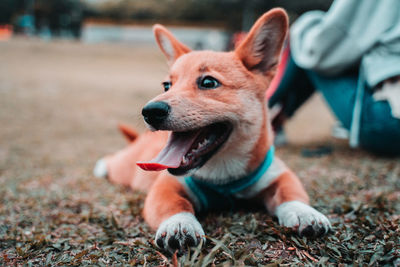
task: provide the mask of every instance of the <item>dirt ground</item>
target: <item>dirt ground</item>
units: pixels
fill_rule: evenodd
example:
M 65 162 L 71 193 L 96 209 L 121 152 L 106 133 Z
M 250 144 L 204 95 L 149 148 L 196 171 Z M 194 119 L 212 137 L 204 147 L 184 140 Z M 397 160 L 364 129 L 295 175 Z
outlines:
M 139 215 L 144 196 L 113 185 L 92 176 L 92 168 L 97 159 L 124 146 L 125 142 L 116 130 L 117 122 L 124 122 L 144 131 L 140 110 L 145 102 L 162 91 L 160 83 L 167 71 L 167 65 L 155 46 L 138 46 L 115 44 L 87 45 L 77 42 L 57 41 L 48 43 L 38 40 L 14 39 L 0 43 L 0 265 L 28 264 L 37 265 L 166 265 L 177 261 L 184 266 L 217 264 L 234 265 L 297 264 L 301 265 L 352 264 L 389 265 L 399 264 L 400 250 L 400 159 L 380 158 L 358 150 L 349 149 L 346 142 L 334 140 L 329 133 L 334 120 L 320 97 L 315 95 L 287 126 L 289 145 L 278 149 L 277 153 L 301 178 L 310 194 L 314 206 L 329 216 L 335 232 L 317 241 L 301 238 L 278 226 L 277 222 L 262 211 L 242 211 L 208 215 L 201 220 L 210 239 L 203 250 L 195 250 L 195 254 L 178 258 L 165 256 L 156 249 L 152 240 L 153 234 Z M 333 153 L 318 157 L 305 157 L 303 152 L 322 145 L 332 147 Z

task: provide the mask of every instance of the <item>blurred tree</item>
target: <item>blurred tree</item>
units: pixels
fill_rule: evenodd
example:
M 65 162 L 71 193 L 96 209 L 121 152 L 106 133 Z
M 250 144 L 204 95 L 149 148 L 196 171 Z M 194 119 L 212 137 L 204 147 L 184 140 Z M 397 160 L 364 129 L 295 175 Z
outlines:
M 327 10 L 333 0 L 303 0 L 299 1 L 287 0 L 145 0 L 35 0 L 34 3 L 34 13 L 36 17 L 36 25 L 39 29 L 47 24 L 56 35 L 65 28 L 73 28 L 75 35 L 79 35 L 81 24 L 84 16 L 99 18 L 107 18 L 116 21 L 127 21 L 131 20 L 152 22 L 157 21 L 182 22 L 186 22 L 206 24 L 213 24 L 217 23 L 224 26 L 231 31 L 248 30 L 250 26 L 258 16 L 267 10 L 275 6 L 281 6 L 286 8 L 292 18 L 294 18 L 308 10 L 315 9 Z M 0 0 L 0 23 L 10 23 L 14 15 L 25 8 L 31 0 Z M 82 3 L 85 3 L 92 8 L 87 9 Z
M 0 0 L 0 24 L 14 24 L 14 29 L 16 32 L 23 31 L 20 30 L 22 19 L 31 18 L 32 24 L 35 23 L 36 32 L 40 32 L 44 28 L 49 28 L 52 34 L 58 36 L 64 31 L 69 32 L 75 37 L 79 37 L 80 35 L 82 23 L 84 15 L 85 7 L 82 0 Z
M 17 1 L 11 0 L 4 0 L 0 1 L 0 24 L 6 24 L 11 22 L 12 16 L 16 10 L 17 8 Z
M 0 3 L 0 24 L 8 24 L 12 22 L 13 18 L 17 12 L 21 12 L 24 7 L 24 0 L 1 0 Z
M 94 5 L 95 0 L 85 0 L 91 3 L 96 17 L 104 17 L 118 21 L 127 21 L 131 20 L 152 22 L 157 21 L 180 22 L 186 22 L 206 24 L 220 24 L 232 31 L 244 30 L 248 30 L 256 18 L 267 10 L 276 6 L 280 6 L 287 9 L 292 18 L 294 18 L 308 10 L 315 9 L 327 10 L 333 0 L 304 0 L 300 1 L 286 0 L 145 0 L 103 0 Z
M 36 20 L 36 28 L 39 32 L 47 27 L 51 32 L 52 36 L 59 36 L 63 34 L 71 33 L 74 37 L 79 38 L 81 33 L 81 29 L 83 18 L 84 7 L 80 0 L 36 0 L 34 7 L 34 13 Z

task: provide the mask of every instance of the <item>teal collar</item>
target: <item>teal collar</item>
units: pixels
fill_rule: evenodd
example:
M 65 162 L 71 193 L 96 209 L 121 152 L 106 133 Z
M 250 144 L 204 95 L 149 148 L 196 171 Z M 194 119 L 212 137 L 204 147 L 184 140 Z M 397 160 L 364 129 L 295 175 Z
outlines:
M 266 156 L 260 166 L 253 172 L 249 175 L 234 181 L 227 184 L 219 185 L 208 183 L 202 180 L 197 179 L 194 177 L 185 177 L 184 179 L 186 183 L 190 189 L 197 197 L 201 203 L 203 209 L 208 209 L 209 205 L 208 196 L 207 198 L 208 192 L 205 192 L 211 190 L 220 194 L 226 197 L 230 196 L 245 189 L 259 181 L 266 171 L 268 170 L 272 163 L 274 158 L 275 150 L 274 146 L 272 145 L 266 155 Z

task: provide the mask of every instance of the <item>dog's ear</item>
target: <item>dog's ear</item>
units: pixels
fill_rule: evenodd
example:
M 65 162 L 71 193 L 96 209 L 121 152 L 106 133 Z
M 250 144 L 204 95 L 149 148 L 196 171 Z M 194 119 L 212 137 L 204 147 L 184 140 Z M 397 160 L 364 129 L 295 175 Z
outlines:
M 252 71 L 256 70 L 257 71 L 265 72 L 274 68 L 278 63 L 281 50 L 288 28 L 288 18 L 286 12 L 280 8 L 275 8 L 266 13 L 258 19 L 251 29 L 248 35 L 238 47 L 235 52 L 242 61 L 246 68 Z
M 124 124 L 119 124 L 118 127 L 120 131 L 124 136 L 129 143 L 134 141 L 137 137 L 138 136 L 137 132 L 130 127 Z
M 190 48 L 189 48 L 180 42 L 174 37 L 172 33 L 163 26 L 158 24 L 157 24 L 153 26 L 153 32 L 156 39 L 156 41 L 161 50 L 167 58 L 169 64 L 172 64 L 176 59 L 182 55 L 191 51 Z

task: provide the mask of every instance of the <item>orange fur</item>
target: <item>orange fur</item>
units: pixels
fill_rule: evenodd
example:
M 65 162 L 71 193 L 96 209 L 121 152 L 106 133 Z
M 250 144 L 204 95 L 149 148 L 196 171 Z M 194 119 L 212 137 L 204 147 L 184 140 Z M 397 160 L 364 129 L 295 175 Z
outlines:
M 150 102 L 162 101 L 172 107 L 168 117 L 168 122 L 163 130 L 186 131 L 206 126 L 212 123 L 226 120 L 232 123 L 234 129 L 228 140 L 204 166 L 194 172 L 196 176 L 216 182 L 229 182 L 227 178 L 244 176 L 255 170 L 260 164 L 273 142 L 273 137 L 264 98 L 265 92 L 275 73 L 281 49 L 288 28 L 287 15 L 280 9 L 275 9 L 263 15 L 255 24 L 247 37 L 234 52 L 192 51 L 175 39 L 173 35 L 161 25 L 155 25 L 154 32 L 157 43 L 167 58 L 170 68 L 168 79 L 172 85 L 170 89 L 154 98 Z M 136 132 L 123 125 L 120 130 L 131 142 L 128 147 L 111 156 L 106 157 L 109 179 L 115 183 L 129 186 L 133 189 L 148 192 L 143 213 L 148 224 L 155 229 L 172 216 L 183 212 L 193 214 L 194 208 L 183 185 L 175 178 L 166 172 L 146 172 L 138 168 L 134 162 L 150 160 L 155 157 L 166 143 L 168 135 L 167 131 L 148 132 L 136 138 Z M 286 202 L 297 201 L 308 203 L 308 197 L 298 178 L 290 171 L 286 171 L 273 181 L 268 187 L 255 197 L 263 202 L 268 210 L 274 213 L 278 206 Z M 196 80 L 207 75 L 214 77 L 221 83 L 217 90 L 199 90 Z M 169 43 L 172 50 L 168 50 L 165 42 Z M 225 177 L 219 177 L 220 173 L 225 173 Z
M 138 137 L 138 133 L 133 129 L 127 125 L 123 124 L 119 124 L 118 126 L 121 133 L 124 135 L 128 142 L 133 142 Z
M 248 36 L 234 52 L 225 53 L 209 51 L 192 51 L 174 38 L 172 34 L 161 25 L 155 25 L 154 32 L 158 45 L 167 58 L 171 67 L 169 78 L 175 88 L 153 98 L 152 102 L 165 101 L 174 107 L 174 116 L 179 117 L 179 122 L 183 125 L 176 125 L 177 128 L 185 129 L 189 123 L 195 125 L 201 125 L 206 123 L 217 114 L 233 114 L 246 108 L 242 101 L 243 96 L 238 92 L 243 90 L 254 93 L 259 102 L 264 103 L 265 91 L 275 73 L 275 67 L 279 57 L 280 49 L 275 49 L 271 57 L 270 68 L 265 72 L 256 68 L 260 63 L 260 57 L 252 57 L 253 53 L 250 49 L 255 41 L 255 36 L 265 22 L 275 15 L 271 12 L 259 19 Z M 184 211 L 193 212 L 193 208 L 185 199 L 182 186 L 174 179 L 164 172 L 160 174 L 155 172 L 145 172 L 136 167 L 134 162 L 141 160 L 147 160 L 156 156 L 166 141 L 166 132 L 149 133 L 141 136 L 127 148 L 108 158 L 108 165 L 110 169 L 109 177 L 113 182 L 129 186 L 133 189 L 146 191 L 150 190 L 143 212 L 148 223 L 155 229 L 166 218 L 176 213 Z M 251 156 L 247 168 L 248 172 L 253 171 L 260 164 L 273 141 L 266 113 L 266 105 L 262 104 L 261 109 L 262 123 L 259 135 L 250 152 Z M 284 183 L 279 183 L 277 197 L 270 200 L 273 204 L 266 206 L 276 206 L 287 198 L 296 199 L 297 190 L 304 191 L 299 181 L 293 186 L 286 187 Z M 223 84 L 221 90 L 205 91 L 198 90 L 196 84 L 193 83 L 194 78 L 206 74 L 211 74 Z M 282 46 L 285 34 L 280 34 L 278 40 L 270 40 L 278 47 Z M 277 20 L 282 20 L 282 31 L 286 31 L 287 23 L 285 17 L 278 16 Z M 165 38 L 170 41 L 173 51 L 168 51 L 164 46 Z M 152 186 L 159 175 L 163 177 Z M 246 137 L 242 135 L 238 137 L 237 142 Z M 126 137 L 127 131 L 125 126 L 122 131 Z M 295 176 L 291 176 L 291 180 L 296 180 Z M 180 76 L 183 72 L 186 76 Z
M 194 210 L 192 205 L 190 201 L 188 200 L 188 196 L 184 188 L 177 179 L 171 176 L 164 172 L 157 180 L 154 184 L 145 201 L 144 209 L 143 214 L 146 221 L 153 229 L 157 229 L 161 222 L 173 215 L 182 212 L 189 212 L 194 214 Z

